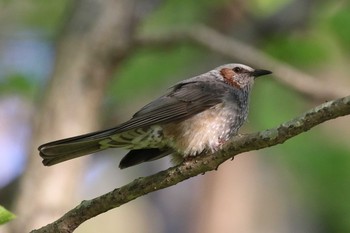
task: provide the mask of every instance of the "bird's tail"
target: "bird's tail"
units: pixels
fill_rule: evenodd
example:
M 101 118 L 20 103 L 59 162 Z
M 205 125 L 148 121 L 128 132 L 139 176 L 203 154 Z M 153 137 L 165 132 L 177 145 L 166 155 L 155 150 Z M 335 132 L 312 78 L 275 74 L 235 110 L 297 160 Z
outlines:
M 106 131 L 101 131 L 82 135 L 51 142 L 42 145 L 38 148 L 40 155 L 43 159 L 42 163 L 46 166 L 50 166 L 72 159 L 82 156 L 100 151 L 109 148 L 103 145 L 103 141 L 107 139 L 115 133 L 111 130 L 104 130 Z

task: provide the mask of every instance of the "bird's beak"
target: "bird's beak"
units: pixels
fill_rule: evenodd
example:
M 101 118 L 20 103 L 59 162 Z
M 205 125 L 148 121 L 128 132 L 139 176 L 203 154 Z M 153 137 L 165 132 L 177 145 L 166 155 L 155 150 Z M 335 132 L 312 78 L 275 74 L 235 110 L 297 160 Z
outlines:
M 268 70 L 258 69 L 255 70 L 250 74 L 256 78 L 260 76 L 271 74 L 272 72 Z

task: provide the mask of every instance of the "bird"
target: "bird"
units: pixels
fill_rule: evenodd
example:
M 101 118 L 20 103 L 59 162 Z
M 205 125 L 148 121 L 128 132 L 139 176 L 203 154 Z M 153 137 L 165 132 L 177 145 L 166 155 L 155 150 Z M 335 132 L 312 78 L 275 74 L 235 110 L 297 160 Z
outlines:
M 112 128 L 59 140 L 43 144 L 38 149 L 44 165 L 49 166 L 82 156 L 94 153 L 110 148 L 122 148 L 130 150 L 120 161 L 119 168 L 127 168 L 141 163 L 155 160 L 171 154 L 175 163 L 206 153 L 213 153 L 220 150 L 229 139 L 238 134 L 238 131 L 247 119 L 249 107 L 249 98 L 255 79 L 261 76 L 271 74 L 271 71 L 262 69 L 254 69 L 246 65 L 235 63 L 222 65 L 207 72 L 190 78 L 177 83 L 168 89 L 165 94 L 147 104 L 134 114 L 131 119 Z

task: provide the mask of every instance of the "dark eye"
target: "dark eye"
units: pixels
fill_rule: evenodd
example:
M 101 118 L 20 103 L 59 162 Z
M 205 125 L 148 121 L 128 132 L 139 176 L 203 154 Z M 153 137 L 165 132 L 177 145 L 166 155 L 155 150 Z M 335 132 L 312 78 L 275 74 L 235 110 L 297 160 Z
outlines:
M 234 70 L 233 71 L 236 73 L 240 73 L 244 70 L 240 67 L 236 67 L 232 69 Z

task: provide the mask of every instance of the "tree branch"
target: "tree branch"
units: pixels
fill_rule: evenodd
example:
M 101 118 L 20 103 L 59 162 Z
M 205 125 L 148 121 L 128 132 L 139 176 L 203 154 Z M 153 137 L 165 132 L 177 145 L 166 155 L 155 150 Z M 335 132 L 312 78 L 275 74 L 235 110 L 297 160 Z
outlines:
M 203 25 L 197 25 L 185 30 L 176 30 L 162 34 L 140 35 L 138 38 L 138 43 L 143 46 L 155 46 L 168 45 L 176 43 L 189 41 L 193 43 L 198 44 L 216 53 L 227 57 L 230 59 L 265 69 L 273 70 L 274 75 L 279 82 L 297 91 L 302 94 L 311 98 L 323 101 L 338 98 L 342 96 L 346 96 L 348 92 L 347 88 L 331 83 L 327 83 L 322 80 L 313 77 L 289 65 L 279 61 L 252 47 L 231 37 L 222 34 L 210 28 Z
M 128 184 L 101 196 L 90 200 L 84 201 L 76 207 L 68 212 L 62 217 L 54 222 L 37 230 L 32 231 L 33 233 L 48 232 L 72 232 L 83 222 L 93 217 L 124 204 L 146 194 L 174 185 L 180 182 L 200 174 L 217 169 L 220 164 L 240 153 L 264 148 L 283 143 L 287 140 L 301 133 L 309 130 L 315 126 L 329 120 L 342 116 L 350 114 L 350 96 L 327 102 L 312 109 L 297 117 L 274 128 L 250 134 L 236 136 L 226 144 L 222 150 L 216 153 L 199 156 L 184 162 L 176 166 L 147 177 L 142 177 L 135 180 Z

